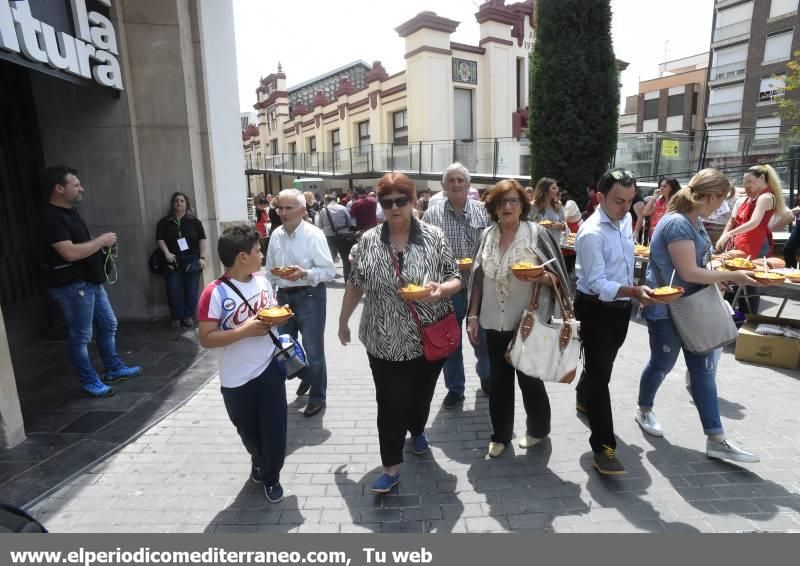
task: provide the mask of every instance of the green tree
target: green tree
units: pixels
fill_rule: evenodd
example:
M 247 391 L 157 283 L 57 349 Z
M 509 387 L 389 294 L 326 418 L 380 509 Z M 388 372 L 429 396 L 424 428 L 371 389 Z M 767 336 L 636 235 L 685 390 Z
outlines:
M 794 52 L 793 57 L 787 64 L 785 83 L 785 92 L 783 97 L 778 98 L 778 109 L 777 113 L 781 118 L 782 124 L 792 123 L 791 131 L 797 136 L 800 135 L 800 93 L 800 50 Z
M 619 101 L 619 78 L 611 39 L 611 9 L 609 0 L 537 0 L 535 45 L 530 57 L 529 133 L 531 154 L 530 169 L 533 184 L 543 176 L 553 177 L 560 181 L 573 198 L 583 203 L 587 185 L 597 180 L 607 168 L 616 151 Z

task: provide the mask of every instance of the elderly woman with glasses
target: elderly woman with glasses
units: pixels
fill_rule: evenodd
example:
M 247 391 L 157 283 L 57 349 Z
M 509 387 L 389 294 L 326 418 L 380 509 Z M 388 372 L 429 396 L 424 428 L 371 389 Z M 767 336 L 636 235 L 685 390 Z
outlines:
M 514 381 L 515 369 L 505 360 L 505 353 L 525 310 L 531 299 L 534 283 L 542 284 L 538 313 L 542 320 L 550 320 L 554 312 L 555 298 L 554 293 L 568 290 L 566 267 L 560 250 L 544 228 L 536 223 L 527 221 L 531 206 L 521 185 L 516 180 L 504 180 L 495 185 L 486 201 L 486 209 L 494 223 L 485 229 L 474 261 L 467 321 L 467 331 L 471 342 L 477 345 L 479 338 L 479 326 L 485 329 L 490 363 L 490 414 L 493 430 L 488 450 L 490 458 L 500 456 L 512 439 L 514 418 Z M 532 448 L 550 433 L 550 401 L 541 379 L 515 371 L 527 416 L 527 428 L 519 443 L 522 448 Z M 546 269 L 556 277 L 519 277 L 512 274 L 511 265 L 520 262 L 528 262 L 540 265 L 551 259 L 555 259 Z
M 425 428 L 436 383 L 445 359 L 430 361 L 423 356 L 422 328 L 437 323 L 454 311 L 450 298 L 461 289 L 461 279 L 450 247 L 440 228 L 419 222 L 412 214 L 417 202 L 414 184 L 406 175 L 388 172 L 377 184 L 377 197 L 385 216 L 384 223 L 364 232 L 355 255 L 351 278 L 347 283 L 340 316 L 338 335 L 343 346 L 352 341 L 348 322 L 361 298 L 365 296 L 364 309 L 360 320 L 359 339 L 366 349 L 375 387 L 378 408 L 377 423 L 383 472 L 371 486 L 374 493 L 388 493 L 399 481 L 406 432 L 410 432 L 413 452 L 419 456 L 429 449 Z M 413 302 L 404 302 L 397 290 L 408 283 L 424 287 L 424 296 Z

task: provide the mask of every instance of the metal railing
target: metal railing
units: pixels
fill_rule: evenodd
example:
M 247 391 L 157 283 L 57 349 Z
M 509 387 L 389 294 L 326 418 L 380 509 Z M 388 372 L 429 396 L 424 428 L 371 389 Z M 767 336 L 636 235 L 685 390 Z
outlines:
M 682 182 L 687 182 L 693 173 L 705 167 L 714 167 L 738 176 L 731 178 L 738 184 L 742 183 L 741 174 L 754 164 L 765 163 L 773 164 L 786 190 L 796 191 L 797 177 L 792 177 L 792 169 L 800 160 L 800 136 L 792 131 L 791 127 L 783 126 L 778 128 L 773 127 L 738 129 L 701 130 L 693 133 L 677 132 L 665 132 L 626 134 L 619 134 L 614 166 L 632 170 L 640 180 L 656 180 L 665 175 L 672 175 Z
M 712 81 L 720 79 L 730 79 L 746 75 L 746 60 L 726 64 L 712 67 L 710 74 L 710 80 Z
M 374 174 L 378 176 L 386 172 L 395 171 L 420 176 L 438 176 L 448 166 L 457 160 L 466 166 L 473 177 L 494 179 L 499 178 L 529 179 L 529 141 L 512 138 L 465 140 L 453 140 L 422 142 L 414 142 L 406 144 L 371 144 L 363 148 L 349 148 L 331 152 L 292 154 L 283 153 L 259 158 L 246 157 L 246 168 L 252 172 L 261 171 L 280 174 L 308 175 L 341 177 Z
M 273 174 L 280 175 L 350 178 L 355 177 L 379 177 L 389 171 L 402 172 L 416 178 L 438 178 L 446 167 L 456 161 L 463 163 L 477 183 L 489 183 L 502 178 L 515 178 L 530 184 L 529 167 L 530 151 L 528 139 L 498 138 L 467 141 L 457 140 L 414 142 L 407 144 L 372 144 L 363 148 L 348 148 L 335 151 L 300 154 L 283 153 L 258 159 L 247 157 L 247 175 Z M 783 161 L 793 151 L 800 153 L 800 138 L 787 126 L 777 127 L 771 126 L 762 128 L 701 130 L 693 132 L 620 133 L 614 158 L 610 165 L 629 169 L 642 179 L 656 179 L 664 175 L 680 176 L 709 166 L 728 170 L 760 163 Z M 781 178 L 784 183 L 790 182 L 787 168 Z

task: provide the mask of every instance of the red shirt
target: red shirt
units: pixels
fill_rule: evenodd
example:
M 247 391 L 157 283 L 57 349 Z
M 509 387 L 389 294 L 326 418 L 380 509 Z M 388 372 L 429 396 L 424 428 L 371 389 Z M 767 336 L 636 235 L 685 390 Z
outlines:
M 369 197 L 359 198 L 353 201 L 351 207 L 351 217 L 355 220 L 356 230 L 366 230 L 375 226 L 378 224 L 376 215 L 377 201 L 374 197 Z

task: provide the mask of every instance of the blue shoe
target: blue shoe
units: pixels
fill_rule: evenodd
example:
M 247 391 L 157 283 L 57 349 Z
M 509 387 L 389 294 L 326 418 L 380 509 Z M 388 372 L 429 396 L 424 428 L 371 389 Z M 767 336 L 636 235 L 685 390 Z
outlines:
M 139 366 L 134 366 L 130 367 L 123 365 L 120 368 L 106 372 L 102 379 L 104 383 L 114 383 L 126 380 L 132 377 L 135 377 L 141 375 L 143 369 Z
M 88 383 L 82 383 L 81 387 L 84 392 L 92 397 L 103 398 L 112 396 L 115 392 L 114 388 L 110 387 L 99 380 Z
M 264 483 L 264 490 L 266 498 L 270 503 L 276 503 L 281 502 L 284 496 L 284 492 L 282 487 L 279 482 L 273 485 L 268 486 Z
M 399 484 L 400 478 L 400 474 L 392 475 L 384 473 L 376 479 L 371 488 L 372 492 L 382 494 L 389 493 L 395 485 Z
M 424 432 L 418 436 L 412 438 L 412 449 L 413 453 L 417 455 L 421 455 L 428 451 L 429 445 L 425 434 Z
M 260 468 L 254 465 L 251 468 L 251 473 L 250 478 L 252 482 L 257 483 L 262 483 Z

